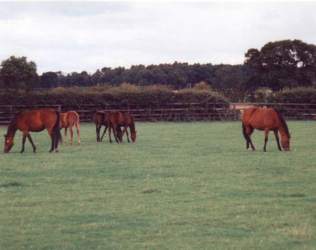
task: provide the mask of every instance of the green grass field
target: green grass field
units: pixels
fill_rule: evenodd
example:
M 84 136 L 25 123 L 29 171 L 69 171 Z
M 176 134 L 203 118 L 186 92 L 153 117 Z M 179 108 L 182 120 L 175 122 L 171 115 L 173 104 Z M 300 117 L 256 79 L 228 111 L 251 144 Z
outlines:
M 95 130 L 92 124 L 82 124 L 82 146 L 63 144 L 57 154 L 48 154 L 50 143 L 46 132 L 32 134 L 38 150 L 35 155 L 27 141 L 25 154 L 20 154 L 21 136 L 16 137 L 12 153 L 6 154 L 0 153 L 0 249 L 279 249 L 316 249 L 316 122 L 288 122 L 292 135 L 292 152 L 278 152 L 272 132 L 268 145 L 268 152 L 262 152 L 263 132 L 256 132 L 253 137 L 257 152 L 246 151 L 240 122 L 160 123 L 137 123 L 138 139 L 135 144 L 109 144 L 107 140 L 101 143 L 95 143 Z M 5 134 L 5 127 L 0 127 L 0 133 Z

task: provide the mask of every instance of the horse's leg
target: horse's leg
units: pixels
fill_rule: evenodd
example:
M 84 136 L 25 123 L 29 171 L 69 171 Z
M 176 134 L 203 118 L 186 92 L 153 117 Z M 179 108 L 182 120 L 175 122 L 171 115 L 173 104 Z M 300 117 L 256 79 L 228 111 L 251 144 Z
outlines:
M 130 142 L 128 130 L 126 124 L 124 127 L 123 135 L 125 130 L 125 132 L 127 136 L 127 140 L 129 144 Z M 122 135 L 122 137 L 123 137 L 123 136 Z
M 58 149 L 58 143 L 59 139 L 57 138 L 58 136 L 59 135 L 53 134 L 54 140 L 54 150 L 55 152 L 59 152 Z
M 282 150 L 279 139 L 278 130 L 274 130 L 274 133 L 277 143 L 278 148 L 281 152 Z
M 53 152 L 55 148 L 55 136 L 51 133 L 53 132 L 49 132 L 49 134 L 51 138 L 51 150 L 50 148 L 49 152 Z
M 106 125 L 102 134 L 100 141 L 102 141 L 104 136 L 105 136 L 106 132 L 108 128 L 108 126 Z
M 27 137 L 29 140 L 32 146 L 34 154 L 35 152 L 36 154 L 36 147 L 32 139 L 30 134 L 28 132 Z
M 64 135 L 66 139 L 67 133 L 67 125 L 64 129 Z
M 100 142 L 100 129 L 102 127 L 97 124 L 96 125 L 96 138 L 97 142 Z
M 250 145 L 253 151 L 255 150 L 254 144 L 252 143 L 251 136 L 252 132 L 253 134 L 254 129 L 251 127 L 247 127 L 246 132 L 248 142 Z
M 22 142 L 22 147 L 20 153 L 23 153 L 25 148 L 26 137 L 26 133 L 23 133 Z
M 80 123 L 78 122 L 77 121 L 76 126 L 78 140 L 78 144 L 82 143 L 81 142 L 80 137 Z
M 249 147 L 249 140 L 247 132 L 247 128 L 245 124 L 243 123 L 242 122 L 242 127 L 244 139 L 246 140 L 246 148 L 248 151 Z
M 118 127 L 119 129 L 119 125 L 117 125 L 114 129 L 113 127 L 113 132 L 115 139 L 117 143 L 120 143 L 118 138 L 117 131 Z
M 265 135 L 264 144 L 264 148 L 263 149 L 265 153 L 266 151 L 266 147 L 268 140 L 269 129 L 265 129 L 264 131 Z
M 112 125 L 109 125 L 108 131 L 109 135 L 109 142 L 112 143 L 111 135 Z
M 73 143 L 73 128 L 71 125 L 69 129 L 70 131 L 70 145 L 74 144 Z

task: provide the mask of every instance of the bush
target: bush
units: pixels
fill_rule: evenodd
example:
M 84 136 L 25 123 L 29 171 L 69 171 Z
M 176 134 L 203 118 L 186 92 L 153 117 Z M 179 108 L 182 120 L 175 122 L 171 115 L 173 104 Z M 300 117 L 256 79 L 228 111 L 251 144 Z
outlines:
M 0 93 L 0 104 L 13 105 L 52 105 L 77 106 L 89 104 L 90 105 L 112 105 L 125 106 L 129 105 L 148 106 L 162 106 L 166 104 L 178 102 L 183 102 L 187 103 L 194 102 L 202 103 L 207 102 L 228 103 L 227 99 L 215 92 L 207 89 L 185 89 L 178 91 L 173 90 L 167 86 L 157 85 L 142 87 L 126 83 L 124 83 L 117 87 L 94 86 L 89 88 L 77 87 L 66 88 L 60 87 L 49 90 L 27 93 Z
M 285 103 L 305 103 L 316 104 L 316 88 L 308 87 L 298 87 L 300 88 L 285 89 L 281 91 L 276 92 L 270 97 L 270 101 L 272 102 Z

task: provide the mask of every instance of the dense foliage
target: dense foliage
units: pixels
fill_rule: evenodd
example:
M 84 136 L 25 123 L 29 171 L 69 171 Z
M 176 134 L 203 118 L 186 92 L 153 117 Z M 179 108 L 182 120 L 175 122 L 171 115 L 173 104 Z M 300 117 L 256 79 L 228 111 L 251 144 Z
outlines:
M 307 44 L 299 40 L 282 40 L 284 41 L 270 42 L 263 46 L 260 51 L 256 49 L 249 49 L 245 55 L 246 59 L 245 64 L 249 66 L 253 71 L 251 79 L 247 82 L 247 89 L 255 89 L 259 87 L 268 87 L 274 90 L 278 90 L 287 87 L 310 86 L 316 85 L 316 46 L 312 44 Z
M 125 83 L 115 87 L 102 86 L 86 87 L 78 87 L 66 88 L 60 87 L 44 91 L 36 91 L 29 93 L 24 92 L 14 93 L 0 93 L 0 104 L 31 105 L 53 105 L 58 104 L 68 106 L 72 105 L 77 106 L 89 104 L 94 105 L 100 105 L 115 104 L 122 107 L 130 105 L 149 106 L 162 106 L 168 103 L 175 103 L 180 102 L 184 103 L 188 102 L 205 102 L 228 103 L 227 99 L 221 95 L 209 89 L 201 88 L 201 85 L 191 89 L 174 90 L 165 86 L 154 85 L 146 87 L 141 87 Z
M 119 67 L 115 68 L 105 67 L 97 70 L 93 73 L 89 73 L 85 71 L 68 73 L 58 72 L 45 72 L 38 76 L 36 72 L 36 63 L 27 61 L 25 57 L 17 58 L 13 56 L 2 62 L 0 69 L 0 86 L 5 89 L 21 89 L 28 90 L 35 87 L 43 89 L 61 87 L 71 87 L 75 86 L 86 87 L 98 85 L 101 86 L 117 86 L 125 82 L 141 86 L 159 85 L 170 86 L 175 89 L 189 88 L 202 81 L 206 83 L 214 90 L 223 94 L 233 101 L 241 101 L 255 94 L 258 89 L 268 88 L 274 91 L 278 91 L 285 88 L 302 87 L 316 87 L 316 46 L 312 44 L 308 44 L 298 40 L 282 40 L 284 41 L 269 42 L 260 49 L 251 48 L 245 54 L 245 63 L 240 65 L 232 65 L 222 64 L 218 65 L 206 64 L 192 64 L 176 62 L 172 64 L 146 65 L 134 65 L 129 68 Z
M 28 62 L 26 57 L 18 57 L 12 56 L 1 63 L 0 72 L 0 86 L 5 89 L 14 89 L 16 90 L 21 89 L 30 90 L 35 87 L 36 87 L 39 79 L 37 72 L 36 64 L 32 61 Z

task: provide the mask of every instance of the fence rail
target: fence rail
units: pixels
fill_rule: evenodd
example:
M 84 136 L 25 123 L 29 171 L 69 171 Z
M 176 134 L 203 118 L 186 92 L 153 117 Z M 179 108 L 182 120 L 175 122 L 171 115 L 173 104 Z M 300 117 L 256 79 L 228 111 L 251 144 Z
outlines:
M 252 106 L 261 106 L 274 107 L 280 110 L 286 119 L 299 120 L 304 120 L 311 119 L 316 120 L 316 104 L 300 103 L 232 103 L 229 105 L 221 103 L 165 103 L 167 104 L 156 106 L 126 105 L 127 106 L 115 105 L 69 105 L 65 106 L 59 105 L 38 105 L 34 106 L 16 105 L 0 105 L 0 124 L 8 124 L 9 122 L 15 114 L 23 110 L 37 108 L 53 108 L 62 112 L 71 110 L 75 110 L 79 113 L 81 121 L 87 122 L 92 120 L 92 116 L 97 110 L 112 111 L 123 111 L 128 112 L 134 116 L 137 121 L 186 121 L 219 120 L 238 120 L 243 109 Z

